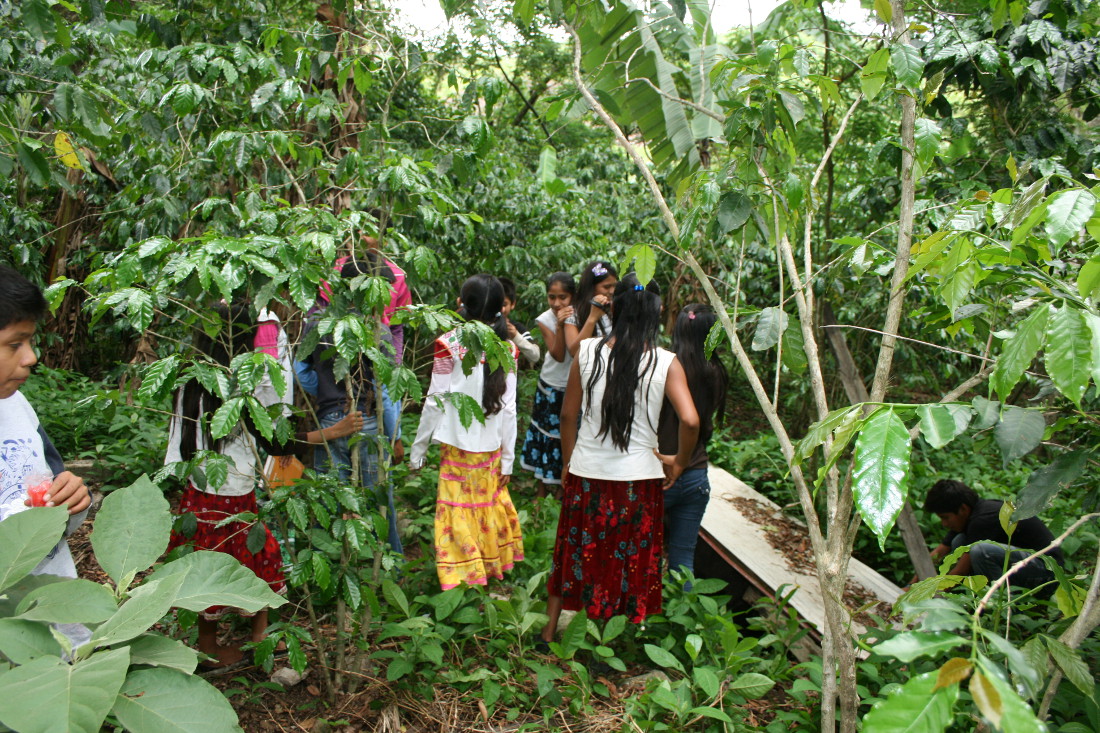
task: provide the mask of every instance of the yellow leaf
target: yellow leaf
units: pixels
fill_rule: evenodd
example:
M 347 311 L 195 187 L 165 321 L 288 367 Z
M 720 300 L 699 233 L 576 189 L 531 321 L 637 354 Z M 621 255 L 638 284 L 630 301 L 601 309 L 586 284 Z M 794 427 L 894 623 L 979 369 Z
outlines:
M 936 682 L 933 691 L 956 684 L 966 679 L 970 674 L 973 669 L 973 667 L 969 660 L 961 657 L 955 657 L 947 661 L 939 670 Z
M 82 170 L 86 170 L 82 164 L 67 134 L 63 132 L 60 132 L 55 135 L 54 144 L 54 149 L 56 154 L 60 159 L 63 164 L 70 168 Z
M 994 728 L 1000 728 L 1003 711 L 1003 707 L 1000 695 L 993 685 L 980 671 L 976 671 L 971 679 L 969 690 L 974 701 L 983 715 Z

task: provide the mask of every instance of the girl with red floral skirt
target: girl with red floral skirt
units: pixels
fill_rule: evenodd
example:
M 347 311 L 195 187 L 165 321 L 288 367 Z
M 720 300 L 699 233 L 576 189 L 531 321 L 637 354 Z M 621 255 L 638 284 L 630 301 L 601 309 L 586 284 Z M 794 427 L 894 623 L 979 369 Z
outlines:
M 688 464 L 697 439 L 699 421 L 682 368 L 674 354 L 656 346 L 661 308 L 659 289 L 653 282 L 643 287 L 632 273 L 617 283 L 611 305 L 612 331 L 601 339 L 583 339 L 570 372 L 560 419 L 564 465 L 562 505 L 548 586 L 548 623 L 540 635 L 544 643 L 553 640 L 561 610 L 586 610 L 589 619 L 625 615 L 635 624 L 661 609 L 661 555 L 663 547 L 663 490 L 672 484 Z M 658 417 L 665 397 L 669 400 L 680 420 L 678 453 L 670 465 L 664 466 L 656 454 Z

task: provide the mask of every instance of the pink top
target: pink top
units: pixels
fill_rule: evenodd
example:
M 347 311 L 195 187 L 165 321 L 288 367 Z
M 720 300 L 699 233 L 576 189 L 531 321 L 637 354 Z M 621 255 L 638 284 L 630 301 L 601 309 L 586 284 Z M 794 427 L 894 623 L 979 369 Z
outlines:
M 405 272 L 394 263 L 387 258 L 382 257 L 383 261 L 393 272 L 395 280 L 391 285 L 391 298 L 390 303 L 384 310 L 382 320 L 384 325 L 389 326 L 393 314 L 397 308 L 412 304 L 411 294 L 407 286 Z M 319 297 L 329 303 L 331 295 L 331 287 L 327 281 L 322 281 L 320 286 Z M 334 262 L 334 270 L 338 272 L 351 257 L 341 257 Z

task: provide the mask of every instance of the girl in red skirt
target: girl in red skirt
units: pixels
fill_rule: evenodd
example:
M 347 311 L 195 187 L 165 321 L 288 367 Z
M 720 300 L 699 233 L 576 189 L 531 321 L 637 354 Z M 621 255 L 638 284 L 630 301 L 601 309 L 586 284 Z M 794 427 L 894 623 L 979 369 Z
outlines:
M 561 433 L 564 464 L 562 505 L 548 586 L 548 623 L 540 635 L 544 643 L 553 640 L 561 610 L 586 610 L 590 619 L 626 615 L 634 624 L 661 610 L 662 490 L 672 484 L 688 464 L 698 436 L 699 420 L 682 368 L 673 353 L 656 346 L 661 310 L 660 294 L 655 282 L 643 287 L 632 273 L 617 283 L 611 305 L 612 331 L 603 338 L 582 340 L 569 374 L 561 416 Z M 658 417 L 666 397 L 680 419 L 678 454 L 670 466 L 664 466 L 656 454 Z
M 247 539 L 253 524 L 241 521 L 219 524 L 229 516 L 258 511 L 255 491 L 263 465 L 258 462 L 258 448 L 277 457 L 291 452 L 286 446 L 269 442 L 259 433 L 246 409 L 229 434 L 217 440 L 211 439 L 210 420 L 223 401 L 192 379 L 178 393 L 170 430 L 166 463 L 192 460 L 200 451 L 213 450 L 228 458 L 228 475 L 222 486 L 207 484 L 202 488 L 189 480 L 180 502 L 180 514 L 193 513 L 198 525 L 192 537 L 173 532 L 168 549 L 191 543 L 195 549 L 228 553 L 269 584 L 274 593 L 286 593 L 279 543 L 265 526 L 265 545 L 255 554 L 248 549 Z M 286 388 L 283 395 L 279 396 L 269 375 L 262 378 L 252 394 L 265 406 L 292 403 L 293 372 L 286 336 L 275 315 L 261 310 L 258 327 L 250 323 L 243 307 L 218 309 L 223 327 L 216 339 L 200 332 L 193 343 L 197 351 L 226 369 L 235 356 L 255 350 L 267 352 L 278 360 Z M 228 610 L 250 616 L 239 609 L 216 606 L 204 610 L 198 618 L 198 648 L 216 661 L 203 664 L 210 669 L 233 665 L 244 657 L 240 647 L 223 646 L 217 642 L 217 623 Z M 341 423 L 322 430 L 295 434 L 295 441 L 319 442 L 349 435 L 363 425 L 361 412 L 351 412 Z M 268 611 L 253 614 L 251 641 L 263 641 L 268 624 Z

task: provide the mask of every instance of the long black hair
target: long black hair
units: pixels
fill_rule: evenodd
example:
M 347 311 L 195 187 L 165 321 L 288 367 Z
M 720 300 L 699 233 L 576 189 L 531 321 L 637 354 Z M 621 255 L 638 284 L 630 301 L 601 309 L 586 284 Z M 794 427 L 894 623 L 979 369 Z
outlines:
M 503 340 L 507 340 L 507 322 L 501 312 L 504 300 L 504 289 L 499 279 L 491 275 L 482 273 L 468 278 L 463 284 L 460 291 L 460 315 L 468 320 L 476 320 L 489 325 L 497 336 Z M 483 364 L 484 376 L 484 385 L 482 399 L 482 407 L 487 417 L 500 411 L 503 406 L 503 397 L 506 386 L 506 370 L 499 368 L 491 370 L 487 361 Z
M 214 309 L 221 326 L 213 338 L 203 328 L 198 330 L 193 340 L 193 346 L 196 351 L 221 367 L 228 369 L 233 358 L 254 349 L 255 325 L 249 317 L 247 307 L 237 305 L 230 307 L 222 305 Z M 191 460 L 198 450 L 199 436 L 203 437 L 203 444 L 209 449 L 220 450 L 221 439 L 216 444 L 211 440 L 210 418 L 223 403 L 218 395 L 211 392 L 196 379 L 188 382 L 182 389 L 182 411 L 180 452 L 183 460 Z
M 589 315 L 592 306 L 590 301 L 596 293 L 595 286 L 610 277 L 618 277 L 617 271 L 613 264 L 603 261 L 594 261 L 587 264 L 581 275 L 573 301 L 578 329 L 583 327 Z
M 684 370 L 688 386 L 696 409 L 700 417 L 700 436 L 709 436 L 713 431 L 713 417 L 716 410 L 723 405 L 728 387 L 728 374 L 716 351 L 707 359 L 705 346 L 707 338 L 718 319 L 712 308 L 701 304 L 689 304 L 682 309 L 675 322 L 672 335 L 672 350 L 677 356 Z
M 605 370 L 600 348 L 614 339 L 613 348 L 609 349 L 606 366 L 607 374 L 602 402 L 600 406 L 601 428 L 598 437 L 609 435 L 614 446 L 625 452 L 629 444 L 636 406 L 636 390 L 644 375 L 656 368 L 656 343 L 660 322 L 661 303 L 660 290 L 654 280 L 643 288 L 634 274 L 630 273 L 617 283 L 612 302 L 612 331 L 600 341 L 595 351 L 593 370 L 586 385 L 588 410 L 592 409 L 592 392 Z
M 559 271 L 551 274 L 547 279 L 546 284 L 547 292 L 556 283 L 561 284 L 564 291 L 571 296 L 571 301 L 575 298 L 577 286 L 573 277 L 569 272 Z

